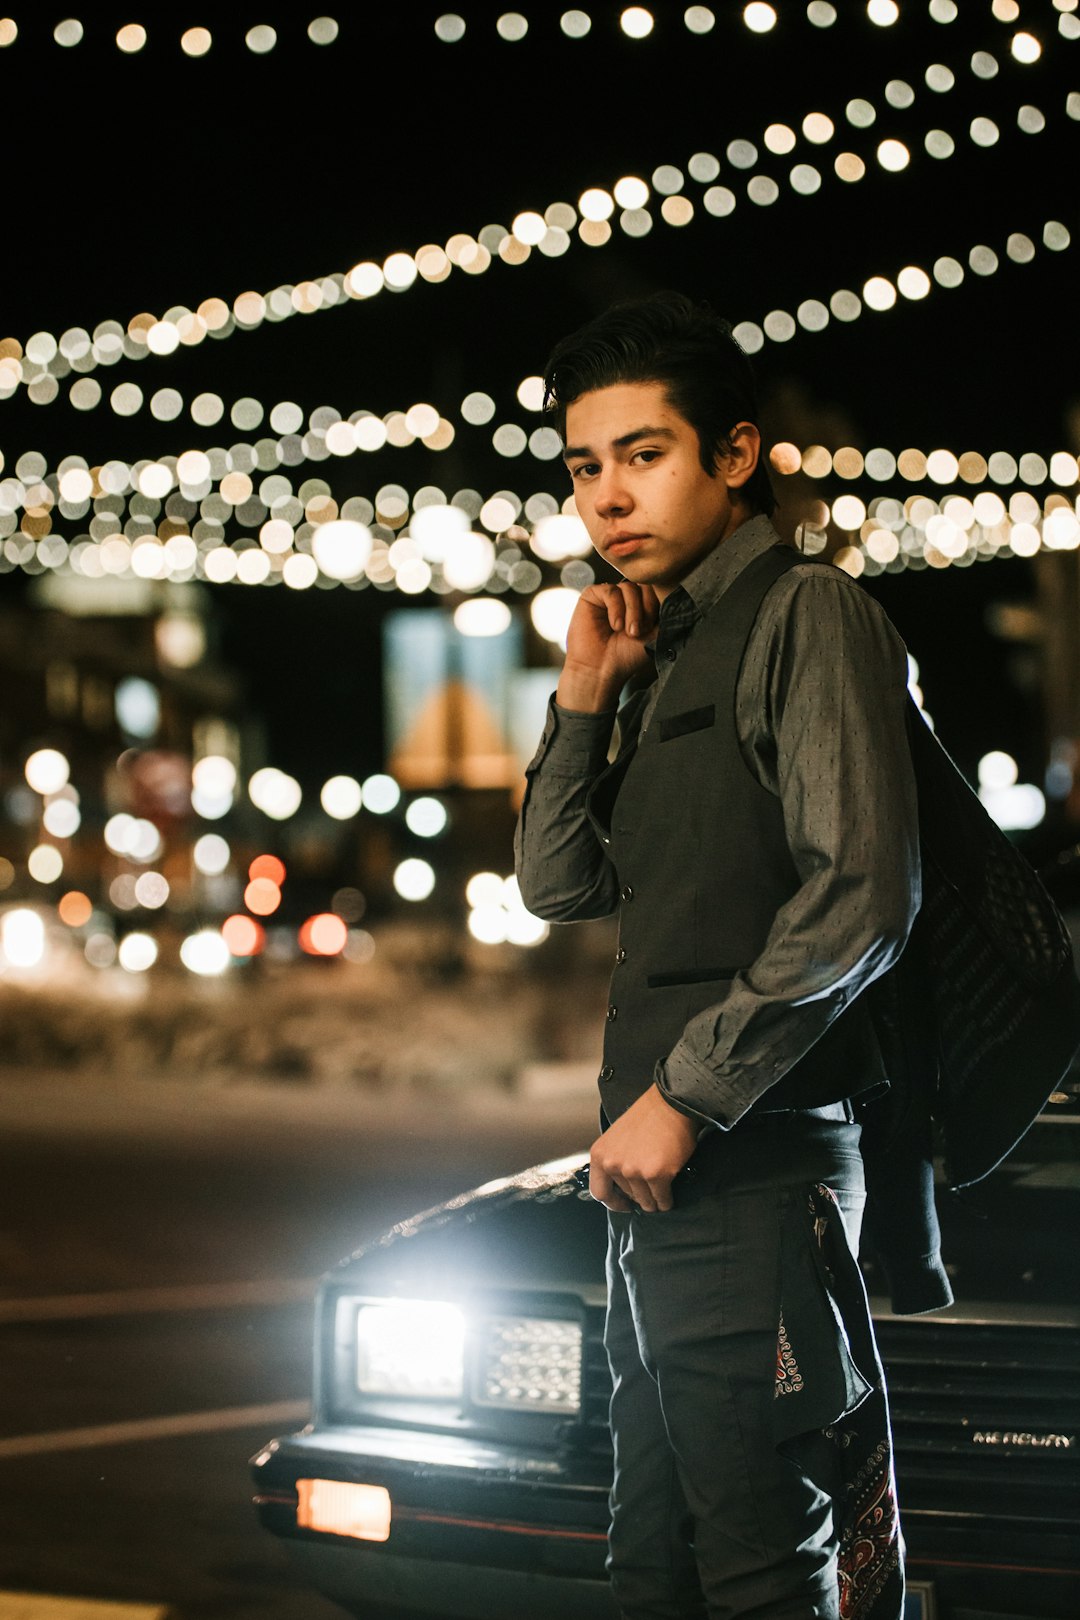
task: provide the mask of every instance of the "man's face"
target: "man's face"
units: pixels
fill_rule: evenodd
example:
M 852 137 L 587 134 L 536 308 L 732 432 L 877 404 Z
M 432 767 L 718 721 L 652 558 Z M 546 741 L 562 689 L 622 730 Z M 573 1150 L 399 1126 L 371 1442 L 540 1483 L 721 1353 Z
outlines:
M 739 491 L 757 457 L 751 453 L 749 471 L 744 468 L 745 451 L 721 459 L 712 478 L 701 465 L 697 431 L 668 401 L 661 383 L 623 383 L 585 393 L 567 407 L 565 460 L 571 473 L 577 508 L 597 551 L 627 579 L 652 585 L 662 599 L 748 516 Z

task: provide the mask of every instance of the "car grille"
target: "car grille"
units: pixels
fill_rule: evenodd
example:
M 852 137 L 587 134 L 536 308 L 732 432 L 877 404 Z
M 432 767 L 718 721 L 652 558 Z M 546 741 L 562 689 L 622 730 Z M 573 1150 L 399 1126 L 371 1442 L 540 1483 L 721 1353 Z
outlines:
M 921 1320 L 879 1322 L 876 1327 L 891 1397 L 897 1473 L 906 1511 L 973 1518 L 1018 1526 L 1034 1521 L 1043 1526 L 1080 1526 L 1080 1392 L 1074 1376 L 1080 1361 L 1080 1332 L 1067 1328 Z M 577 1440 L 597 1455 L 610 1449 L 607 1412 L 612 1387 L 602 1340 L 604 1311 L 594 1307 L 586 1312 L 582 1418 Z
M 1067 1328 L 942 1321 L 883 1321 L 876 1326 L 891 1397 L 898 1477 L 903 1502 L 912 1510 L 959 1514 L 1012 1523 L 1080 1524 L 1080 1396 L 1074 1375 L 1080 1354 L 1080 1332 Z

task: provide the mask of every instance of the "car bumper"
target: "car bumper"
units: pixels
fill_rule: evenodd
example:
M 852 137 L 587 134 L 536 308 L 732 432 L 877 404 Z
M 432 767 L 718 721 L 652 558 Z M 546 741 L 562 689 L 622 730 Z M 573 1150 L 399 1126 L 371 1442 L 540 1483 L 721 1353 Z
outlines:
M 369 1429 L 343 1429 L 301 1434 L 272 1442 L 252 1460 L 257 1509 L 263 1526 L 283 1539 L 303 1579 L 340 1603 L 467 1620 L 551 1620 L 616 1620 L 605 1571 L 609 1462 L 585 1456 L 568 1461 L 459 1437 Z M 390 1494 L 391 1514 L 388 1539 L 378 1542 L 306 1527 L 298 1522 L 300 1479 L 380 1486 Z

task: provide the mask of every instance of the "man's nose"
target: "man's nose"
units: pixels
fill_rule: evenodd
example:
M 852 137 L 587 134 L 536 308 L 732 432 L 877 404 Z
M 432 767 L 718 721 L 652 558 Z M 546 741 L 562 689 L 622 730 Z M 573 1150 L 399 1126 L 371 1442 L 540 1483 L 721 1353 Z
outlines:
M 616 467 L 601 473 L 595 505 L 595 510 L 602 516 L 616 515 L 629 510 L 633 502 L 626 487 L 621 468 Z

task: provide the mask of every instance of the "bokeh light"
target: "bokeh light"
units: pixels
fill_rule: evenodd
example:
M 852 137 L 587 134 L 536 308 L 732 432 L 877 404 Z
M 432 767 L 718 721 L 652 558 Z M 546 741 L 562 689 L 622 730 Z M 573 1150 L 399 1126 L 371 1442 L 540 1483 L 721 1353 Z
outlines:
M 432 797 L 422 797 L 410 802 L 405 813 L 405 820 L 409 830 L 418 836 L 427 838 L 439 836 L 446 828 L 449 819 L 445 806 L 438 800 Z
M 166 878 L 159 872 L 145 872 L 136 879 L 134 887 L 134 896 L 138 905 L 147 909 L 160 909 L 169 898 L 170 887 Z
M 467 923 L 470 934 L 480 942 L 487 945 L 498 945 L 506 942 L 508 936 L 509 916 L 501 903 L 475 905 L 468 914 Z
M 58 750 L 47 748 L 34 751 L 26 761 L 24 771 L 27 782 L 34 791 L 42 795 L 57 794 L 69 780 L 70 766 L 66 756 Z
M 541 558 L 548 561 L 560 561 L 568 558 L 589 556 L 593 548 L 588 532 L 582 520 L 576 515 L 559 512 L 542 516 L 536 523 L 530 542 L 532 550 Z
M 348 930 L 345 921 L 335 913 L 321 913 L 306 919 L 298 933 L 298 939 L 301 949 L 307 954 L 327 957 L 339 955 L 344 951 L 348 938 Z
M 76 928 L 84 926 L 90 919 L 93 913 L 93 905 L 86 893 L 76 890 L 72 890 L 62 896 L 58 904 L 58 913 L 62 922 L 69 927 Z
M 250 862 L 248 872 L 249 879 L 267 879 L 272 883 L 279 887 L 284 883 L 286 876 L 286 868 L 284 862 L 278 857 L 271 854 L 260 854 Z
M 121 967 L 129 973 L 140 973 L 148 971 L 158 959 L 158 945 L 153 936 L 141 931 L 135 931 L 124 936 L 118 947 L 117 958 Z
M 269 25 L 261 24 L 250 29 L 245 36 L 245 42 L 252 53 L 259 55 L 266 54 L 273 50 L 277 42 L 276 30 Z
M 261 953 L 265 943 L 265 929 L 251 917 L 238 912 L 226 918 L 221 927 L 222 936 L 232 956 L 239 958 L 249 958 Z
M 270 877 L 258 876 L 250 880 L 244 891 L 244 903 L 254 915 L 262 917 L 272 915 L 281 905 L 281 891 L 277 884 Z
M 5 912 L 0 922 L 0 952 L 7 963 L 15 967 L 36 967 L 42 960 L 45 953 L 46 938 L 43 920 L 37 912 L 28 908 L 16 908 Z
M 344 821 L 355 817 L 361 808 L 362 802 L 362 792 L 360 783 L 349 775 L 337 775 L 327 780 L 321 789 L 320 801 L 325 812 L 333 818 Z
M 50 801 L 45 807 L 42 818 L 43 828 L 54 838 L 71 838 L 81 825 L 81 812 L 77 803 L 68 798 L 57 798 Z
M 224 838 L 217 834 L 205 834 L 198 838 L 193 846 L 192 857 L 197 870 L 206 876 L 218 876 L 227 869 L 231 856 L 230 846 Z
M 1038 39 L 1033 35 L 1024 31 L 1019 31 L 1013 36 L 1010 47 L 1013 58 L 1019 63 L 1029 65 L 1037 61 L 1041 55 L 1042 49 Z
M 530 606 L 530 613 L 534 627 L 543 639 L 565 648 L 570 621 L 579 601 L 578 593 L 563 587 L 552 587 L 537 593 Z
M 489 581 L 495 564 L 495 547 L 487 536 L 472 531 L 455 537 L 448 547 L 442 566 L 444 580 L 452 590 L 469 591 L 478 589 Z
M 877 155 L 878 161 L 883 168 L 890 172 L 899 172 L 906 168 L 910 161 L 910 153 L 908 147 L 901 141 L 892 138 L 881 141 L 877 149 Z
M 502 906 L 504 879 L 494 872 L 483 871 L 472 875 L 466 886 L 466 898 L 471 907 Z
M 769 32 L 777 25 L 777 14 L 775 9 L 771 4 L 761 3 L 761 0 L 752 0 L 752 3 L 745 5 L 743 13 L 743 19 L 748 29 L 754 33 L 761 34 Z
M 102 931 L 96 931 L 87 938 L 84 948 L 84 956 L 90 966 L 100 969 L 109 967 L 117 960 L 117 944 L 111 935 Z
M 299 781 L 274 767 L 264 767 L 253 774 L 248 783 L 248 792 L 251 803 L 273 820 L 286 820 L 296 813 L 302 801 L 302 790 Z
M 367 778 L 362 784 L 362 797 L 365 808 L 375 814 L 387 814 L 395 809 L 401 798 L 401 789 L 393 778 L 385 774 L 378 773 Z
M 654 19 L 651 13 L 646 8 L 635 6 L 624 9 L 620 17 L 620 26 L 623 32 L 631 39 L 640 40 L 646 38 L 652 32 L 654 25 Z
M 312 544 L 313 553 L 320 570 L 329 578 L 340 581 L 350 581 L 360 577 L 370 556 L 372 547 L 372 534 L 365 524 L 349 520 L 338 519 L 320 525 L 316 528 Z
M 393 886 L 398 895 L 411 902 L 419 902 L 429 897 L 435 886 L 435 871 L 428 862 L 418 858 L 409 858 L 398 864 L 393 873 Z
M 222 933 L 213 929 L 203 929 L 185 938 L 180 948 L 180 957 L 183 964 L 188 970 L 199 976 L 211 977 L 218 976 L 226 971 L 231 961 L 230 949 Z
M 460 634 L 471 637 L 491 637 L 501 635 L 510 627 L 512 620 L 511 610 L 506 603 L 496 598 L 474 598 L 459 604 L 454 613 L 454 627 Z
M 212 37 L 209 30 L 201 26 L 187 29 L 181 36 L 180 42 L 182 51 L 190 57 L 197 58 L 204 56 L 210 50 L 212 43 Z
M 27 865 L 29 874 L 36 882 L 47 885 L 57 881 L 62 874 L 64 865 L 63 857 L 55 845 L 43 844 L 35 847 L 28 856 Z
M 208 755 L 195 762 L 192 771 L 193 787 L 207 799 L 220 799 L 231 798 L 237 784 L 237 772 L 235 764 L 226 757 L 219 755 Z

